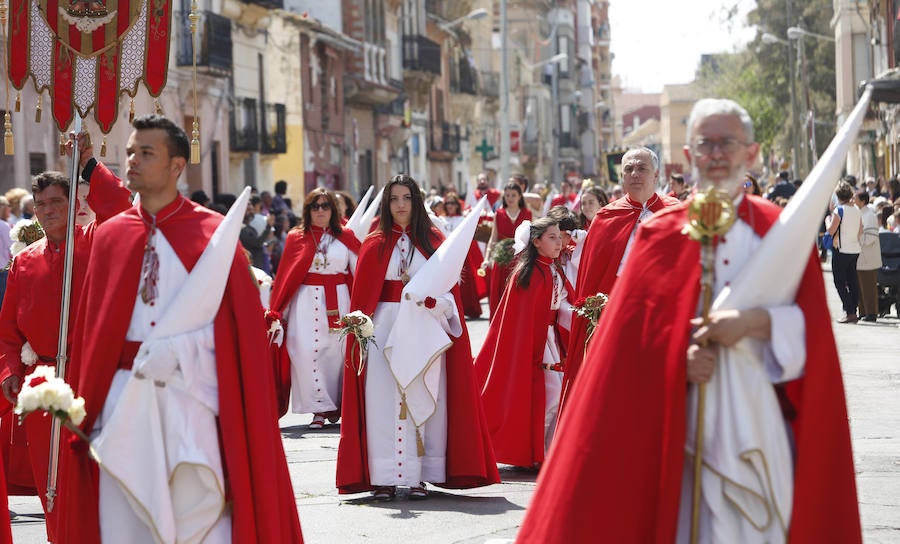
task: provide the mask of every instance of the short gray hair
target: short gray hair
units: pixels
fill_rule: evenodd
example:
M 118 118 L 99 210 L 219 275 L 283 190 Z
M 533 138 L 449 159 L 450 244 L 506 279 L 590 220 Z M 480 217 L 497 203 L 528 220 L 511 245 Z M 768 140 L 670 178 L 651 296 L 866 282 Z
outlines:
M 750 143 L 754 141 L 754 135 L 753 122 L 746 110 L 733 100 L 727 99 L 705 98 L 696 102 L 690 114 L 687 124 L 687 141 L 688 145 L 692 145 L 692 141 L 694 127 L 698 122 L 708 117 L 716 115 L 732 115 L 738 117 L 742 124 L 744 131 L 745 143 Z
M 659 158 L 655 152 L 651 149 L 646 147 L 639 147 L 630 149 L 624 154 L 622 158 L 622 163 L 627 156 L 639 153 L 647 153 L 651 160 L 654 170 L 658 171 L 660 162 Z

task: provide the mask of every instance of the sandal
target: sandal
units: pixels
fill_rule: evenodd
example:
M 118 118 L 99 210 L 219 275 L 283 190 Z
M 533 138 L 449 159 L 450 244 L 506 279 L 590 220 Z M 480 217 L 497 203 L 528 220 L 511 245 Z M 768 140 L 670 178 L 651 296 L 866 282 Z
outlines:
M 316 430 L 322 429 L 325 425 L 325 417 L 320 414 L 315 414 L 313 420 L 308 426 L 309 429 Z
M 373 497 L 375 501 L 391 501 L 395 498 L 396 490 L 396 486 L 380 486 L 375 488 L 373 492 Z
M 419 486 L 411 488 L 409 494 L 409 500 L 424 500 L 428 497 L 428 493 L 425 487 L 424 481 Z

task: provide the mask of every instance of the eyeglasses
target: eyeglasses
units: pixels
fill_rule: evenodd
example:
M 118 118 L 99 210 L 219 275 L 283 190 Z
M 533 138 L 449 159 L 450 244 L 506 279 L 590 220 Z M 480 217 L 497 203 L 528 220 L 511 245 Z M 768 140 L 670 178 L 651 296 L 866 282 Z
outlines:
M 698 139 L 694 145 L 695 153 L 702 155 L 711 155 L 717 146 L 723 154 L 730 154 L 735 152 L 740 148 L 747 145 L 746 143 L 733 138 L 723 138 L 725 139 L 718 140 Z
M 312 211 L 321 210 L 323 211 L 331 209 L 331 205 L 328 201 L 323 203 L 314 203 L 309 206 Z

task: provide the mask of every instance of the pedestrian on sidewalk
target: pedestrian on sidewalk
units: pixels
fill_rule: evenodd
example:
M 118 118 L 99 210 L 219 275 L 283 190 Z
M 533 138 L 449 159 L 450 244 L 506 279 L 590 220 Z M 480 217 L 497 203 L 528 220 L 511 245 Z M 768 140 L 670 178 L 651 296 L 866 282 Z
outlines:
M 833 282 L 841 300 L 845 315 L 837 322 L 842 323 L 854 323 L 858 321 L 857 308 L 859 301 L 859 283 L 857 273 L 857 262 L 861 251 L 860 240 L 863 230 L 860 210 L 853 204 L 854 192 L 850 184 L 844 181 L 838 185 L 835 193 L 838 203 L 826 222 L 827 227 L 826 231 L 833 236 L 832 264 Z

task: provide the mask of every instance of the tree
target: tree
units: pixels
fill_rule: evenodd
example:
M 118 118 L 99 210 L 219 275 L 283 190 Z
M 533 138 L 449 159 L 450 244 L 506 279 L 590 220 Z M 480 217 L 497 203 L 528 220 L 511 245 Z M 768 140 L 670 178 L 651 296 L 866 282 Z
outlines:
M 787 41 L 787 27 L 799 26 L 811 32 L 826 35 L 831 34 L 830 23 L 833 9 L 831 0 L 809 0 L 792 4 L 792 21 L 787 20 L 787 6 L 793 0 L 757 0 L 755 8 L 748 13 L 746 24 L 757 29 L 756 37 L 741 50 L 733 54 L 718 56 L 715 62 L 702 63 L 696 81 L 704 92 L 734 99 L 743 105 L 754 120 L 755 138 L 761 145 L 766 165 L 778 163 L 782 157 L 790 157 L 791 141 L 790 69 L 797 70 L 795 42 L 768 44 L 762 41 L 762 34 L 768 33 Z M 803 72 L 797 72 L 797 99 L 801 122 L 806 118 L 803 109 L 808 94 L 809 107 L 815 114 L 816 155 L 821 153 L 833 137 L 835 130 L 834 118 L 836 85 L 834 43 L 804 37 L 806 63 L 803 67 L 808 85 L 804 85 Z M 725 8 L 725 23 L 734 26 L 737 13 L 735 8 Z M 789 47 L 794 48 L 795 66 L 789 66 Z M 807 141 L 806 135 L 801 134 L 801 142 Z

